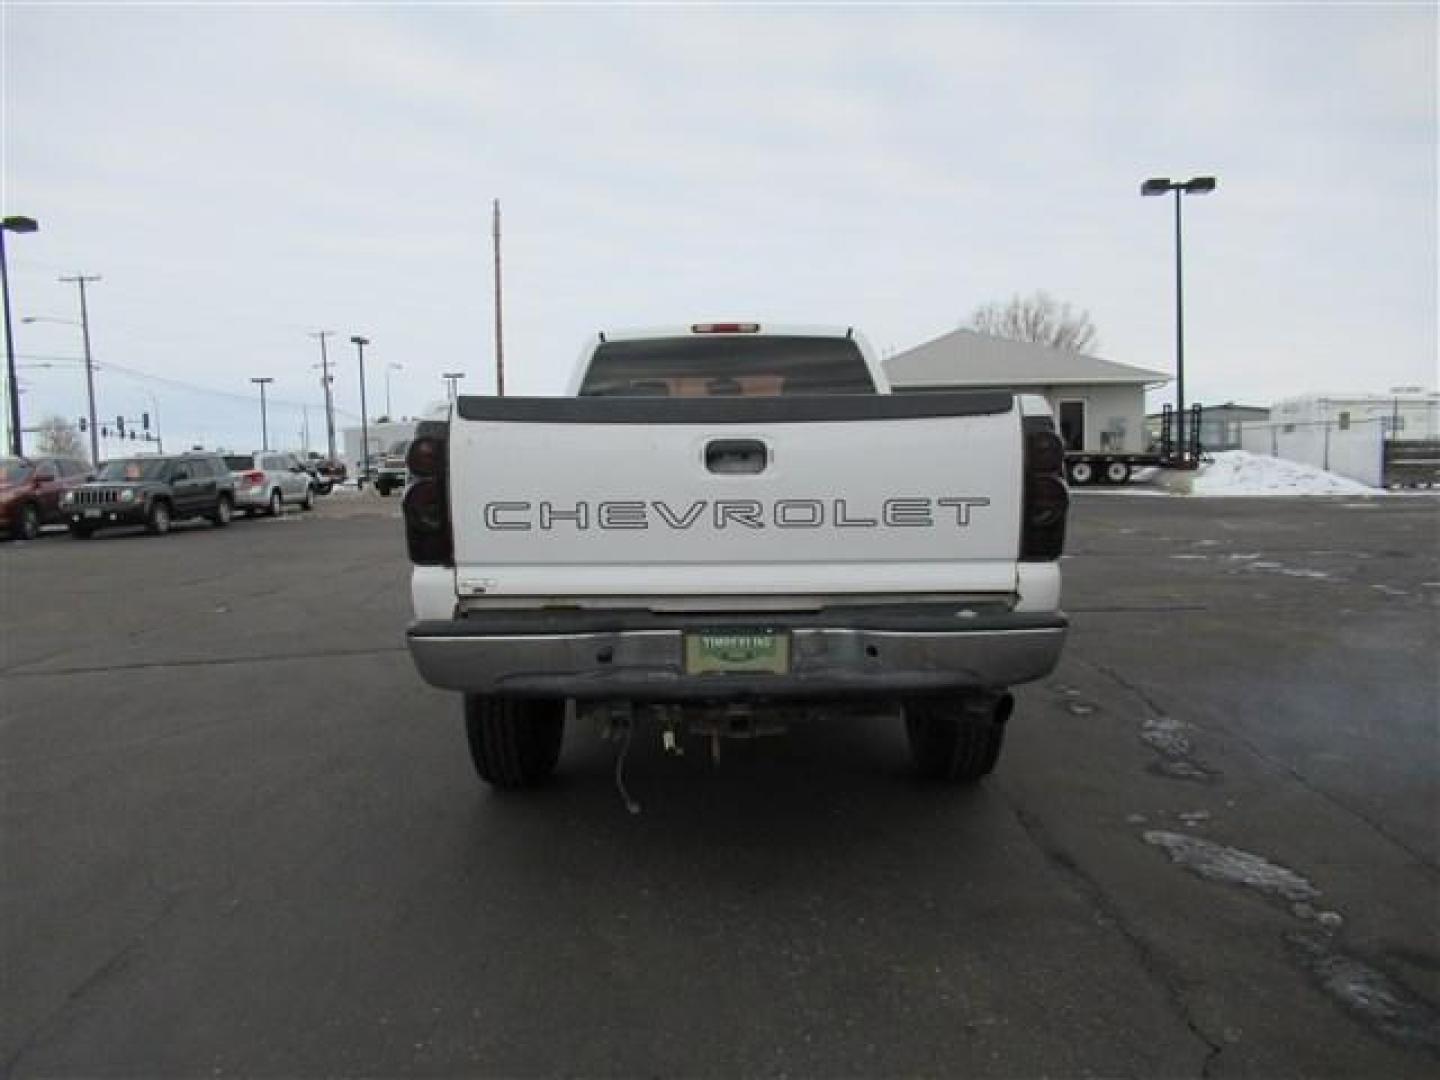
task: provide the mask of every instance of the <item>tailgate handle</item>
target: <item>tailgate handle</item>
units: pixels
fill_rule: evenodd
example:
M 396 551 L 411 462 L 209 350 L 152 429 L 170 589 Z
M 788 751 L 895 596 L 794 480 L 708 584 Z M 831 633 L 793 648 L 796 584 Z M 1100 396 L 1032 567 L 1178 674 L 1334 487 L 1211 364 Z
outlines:
M 764 471 L 768 463 L 768 450 L 764 443 L 758 440 L 713 440 L 706 445 L 705 454 L 706 467 L 710 472 L 720 474 L 758 474 Z

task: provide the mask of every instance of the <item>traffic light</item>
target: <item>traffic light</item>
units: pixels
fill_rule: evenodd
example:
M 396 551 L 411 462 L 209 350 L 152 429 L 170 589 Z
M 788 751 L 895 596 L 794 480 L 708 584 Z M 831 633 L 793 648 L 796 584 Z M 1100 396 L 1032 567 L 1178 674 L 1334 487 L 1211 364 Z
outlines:
M 150 418 L 148 412 L 142 412 L 142 425 L 145 431 L 150 431 Z
M 87 418 L 81 417 L 78 422 L 78 428 L 81 433 L 85 433 L 88 428 Z
M 123 415 L 116 417 L 116 429 L 121 438 L 125 436 L 125 420 Z

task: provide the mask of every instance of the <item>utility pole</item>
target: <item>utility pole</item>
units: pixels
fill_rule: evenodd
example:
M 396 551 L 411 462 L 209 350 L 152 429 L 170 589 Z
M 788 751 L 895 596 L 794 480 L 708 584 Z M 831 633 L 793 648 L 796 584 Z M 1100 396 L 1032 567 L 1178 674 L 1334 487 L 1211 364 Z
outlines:
M 330 375 L 326 345 L 326 338 L 334 333 L 334 331 L 325 330 L 312 333 L 309 335 L 319 340 L 322 359 L 322 385 L 324 390 L 326 422 L 328 459 L 333 463 L 336 459 L 336 452 L 332 389 L 332 379 Z
M 502 315 L 501 236 L 501 216 L 499 200 L 495 199 L 493 203 L 494 292 L 496 388 L 497 396 L 505 396 L 504 376 L 503 330 Z
M 92 465 L 98 466 L 100 462 L 95 398 L 94 371 L 88 315 L 86 284 L 103 280 L 100 275 L 91 275 L 77 274 L 70 277 L 61 276 L 58 280 L 63 283 L 76 283 L 79 288 L 82 333 L 84 346 L 91 447 Z
M 250 382 L 259 386 L 262 424 L 262 452 L 268 452 L 268 426 L 266 402 L 266 385 L 274 381 L 273 377 L 251 377 Z

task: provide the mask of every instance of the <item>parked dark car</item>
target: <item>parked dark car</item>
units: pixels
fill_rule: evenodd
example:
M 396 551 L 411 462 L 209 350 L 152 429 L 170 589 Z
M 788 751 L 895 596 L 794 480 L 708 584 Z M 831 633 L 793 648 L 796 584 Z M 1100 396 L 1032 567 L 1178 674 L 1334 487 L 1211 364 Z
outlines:
M 178 455 L 149 455 L 108 461 L 101 466 L 93 481 L 74 488 L 64 494 L 60 503 L 73 537 L 88 538 L 96 529 L 125 525 L 143 525 L 151 534 L 166 534 L 175 520 L 206 517 L 217 526 L 229 525 L 235 506 L 234 484 L 228 466 L 217 453 L 194 452 Z
M 23 540 L 34 539 L 43 525 L 65 523 L 60 500 L 65 492 L 88 479 L 90 468 L 85 462 L 69 457 L 2 457 L 0 461 L 0 534 L 7 538 Z

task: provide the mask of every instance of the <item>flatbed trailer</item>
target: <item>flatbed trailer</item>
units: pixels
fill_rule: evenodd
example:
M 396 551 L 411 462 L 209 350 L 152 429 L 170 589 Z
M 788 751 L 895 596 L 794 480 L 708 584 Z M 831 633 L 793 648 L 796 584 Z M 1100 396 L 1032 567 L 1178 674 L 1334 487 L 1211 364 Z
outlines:
M 1136 470 L 1142 468 L 1161 468 L 1181 470 L 1192 470 L 1198 467 L 1201 455 L 1200 434 L 1201 406 L 1197 403 L 1189 410 L 1190 414 L 1184 433 L 1184 446 L 1178 444 L 1174 411 L 1168 405 L 1163 409 L 1160 445 L 1156 452 L 1134 453 L 1123 452 L 1067 450 L 1065 455 L 1066 477 L 1072 486 L 1106 485 L 1115 486 L 1126 484 Z
M 1141 454 L 1066 452 L 1065 459 L 1067 479 L 1072 486 L 1085 486 L 1099 484 L 1117 486 L 1127 483 L 1136 469 L 1154 467 L 1176 467 L 1173 461 L 1159 454 Z

